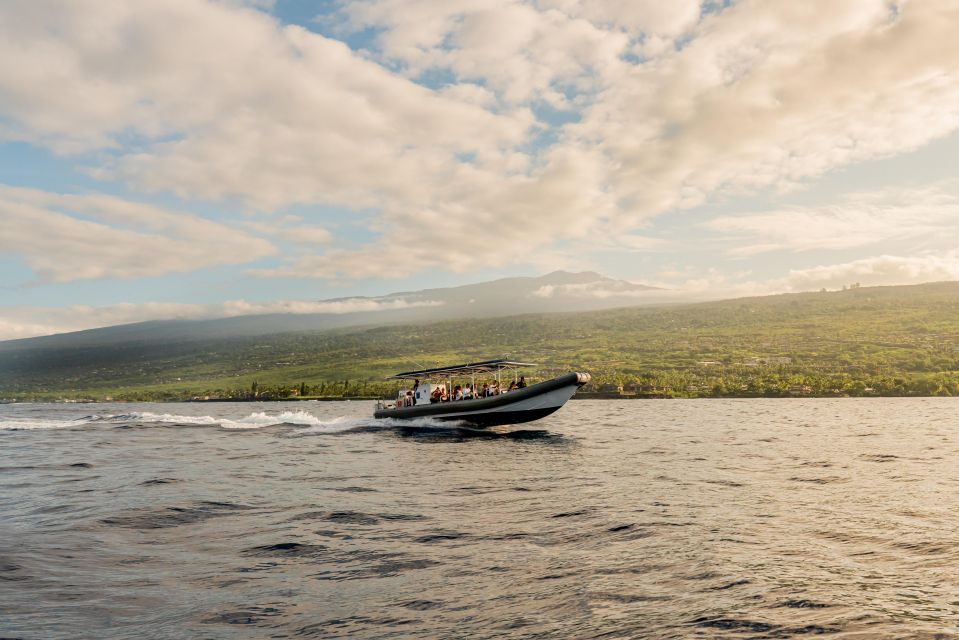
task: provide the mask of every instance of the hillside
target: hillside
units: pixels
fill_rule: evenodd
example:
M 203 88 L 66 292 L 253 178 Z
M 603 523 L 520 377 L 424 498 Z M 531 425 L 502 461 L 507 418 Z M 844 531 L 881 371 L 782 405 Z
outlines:
M 259 390 L 282 396 L 294 388 L 321 395 L 386 393 L 391 387 L 383 377 L 398 370 L 508 355 L 541 363 L 540 377 L 558 370 L 580 369 L 594 373 L 594 390 L 608 384 L 674 396 L 837 395 L 959 395 L 959 282 L 910 286 L 865 288 L 836 292 L 793 294 L 664 307 L 627 308 L 575 313 L 536 314 L 430 323 L 288 332 L 267 335 L 155 340 L 131 339 L 111 343 L 64 346 L 61 341 L 17 341 L 0 344 L 0 398 L 102 397 L 157 399 L 248 394 L 254 380 Z

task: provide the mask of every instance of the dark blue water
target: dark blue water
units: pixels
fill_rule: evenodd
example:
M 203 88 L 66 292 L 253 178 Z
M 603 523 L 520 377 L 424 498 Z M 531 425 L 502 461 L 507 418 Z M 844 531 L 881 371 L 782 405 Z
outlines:
M 370 420 L 370 403 L 0 405 L 0 638 L 260 638 L 399 637 L 619 638 L 956 637 L 959 629 L 959 405 L 948 399 L 831 400 L 574 401 L 544 421 L 488 434 L 422 423 L 406 428 Z

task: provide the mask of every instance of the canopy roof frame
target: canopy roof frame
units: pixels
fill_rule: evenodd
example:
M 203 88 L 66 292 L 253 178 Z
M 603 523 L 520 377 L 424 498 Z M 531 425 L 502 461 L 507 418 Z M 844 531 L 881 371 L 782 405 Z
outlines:
M 472 363 L 412 371 L 399 373 L 389 377 L 389 379 L 448 379 L 454 376 L 466 375 L 473 376 L 477 374 L 498 372 L 504 370 L 513 370 L 525 367 L 535 367 L 537 364 L 501 359 L 490 360 Z

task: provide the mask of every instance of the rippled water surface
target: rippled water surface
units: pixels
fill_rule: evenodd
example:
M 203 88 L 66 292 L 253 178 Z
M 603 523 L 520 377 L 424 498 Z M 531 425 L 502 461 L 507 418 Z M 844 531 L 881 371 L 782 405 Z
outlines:
M 780 638 L 828 634 L 837 637 L 957 637 L 959 622 L 959 403 L 946 399 L 575 401 L 540 423 L 485 433 L 420 423 L 407 427 L 373 421 L 371 403 L 0 405 L 0 636 L 16 638 L 319 638 L 338 637 L 685 638 L 689 637 Z

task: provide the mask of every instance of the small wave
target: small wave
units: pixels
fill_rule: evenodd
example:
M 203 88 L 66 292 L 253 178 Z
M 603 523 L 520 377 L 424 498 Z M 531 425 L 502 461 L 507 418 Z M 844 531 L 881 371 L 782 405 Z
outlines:
M 100 520 L 101 523 L 110 526 L 135 529 L 157 529 L 170 528 L 186 524 L 190 524 L 251 509 L 249 506 L 227 502 L 209 501 L 202 501 L 185 507 L 167 507 L 134 509 Z
M 284 542 L 275 544 L 258 546 L 247 549 L 243 552 L 246 555 L 272 557 L 301 557 L 320 556 L 325 555 L 328 549 L 326 546 L 294 542 Z

